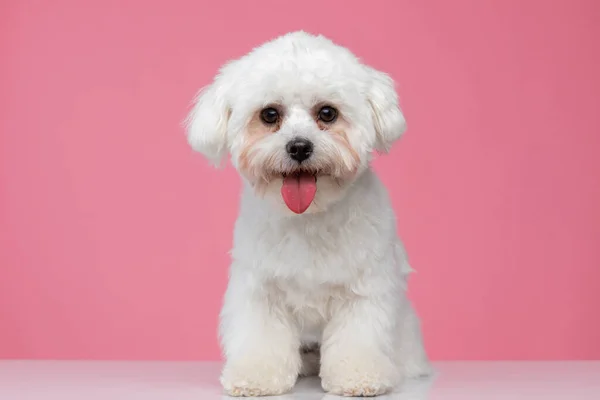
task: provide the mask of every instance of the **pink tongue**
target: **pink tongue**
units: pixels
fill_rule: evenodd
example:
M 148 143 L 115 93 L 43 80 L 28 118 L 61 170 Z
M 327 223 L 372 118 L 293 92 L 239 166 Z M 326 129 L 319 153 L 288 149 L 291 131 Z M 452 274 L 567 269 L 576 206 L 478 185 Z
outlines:
M 290 210 L 297 214 L 305 212 L 312 202 L 315 196 L 316 190 L 316 176 L 306 173 L 302 173 L 298 175 L 285 176 L 281 190 L 281 193 L 283 199 Z

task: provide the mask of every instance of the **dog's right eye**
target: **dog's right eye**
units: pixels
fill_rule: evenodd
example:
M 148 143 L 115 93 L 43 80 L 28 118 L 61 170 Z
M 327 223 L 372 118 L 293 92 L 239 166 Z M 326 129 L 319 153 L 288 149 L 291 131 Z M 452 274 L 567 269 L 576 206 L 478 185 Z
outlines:
M 279 113 L 275 108 L 269 107 L 270 108 L 266 108 L 261 111 L 261 118 L 264 123 L 269 124 L 273 124 L 277 122 L 279 118 Z

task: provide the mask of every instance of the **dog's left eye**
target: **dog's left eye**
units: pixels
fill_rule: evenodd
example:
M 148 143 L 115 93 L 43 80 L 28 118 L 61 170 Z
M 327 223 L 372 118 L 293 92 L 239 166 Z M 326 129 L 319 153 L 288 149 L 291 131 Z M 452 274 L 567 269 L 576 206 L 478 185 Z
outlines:
M 319 111 L 318 115 L 318 119 L 324 122 L 329 123 L 334 122 L 337 117 L 337 111 L 335 108 L 328 106 L 323 106 Z

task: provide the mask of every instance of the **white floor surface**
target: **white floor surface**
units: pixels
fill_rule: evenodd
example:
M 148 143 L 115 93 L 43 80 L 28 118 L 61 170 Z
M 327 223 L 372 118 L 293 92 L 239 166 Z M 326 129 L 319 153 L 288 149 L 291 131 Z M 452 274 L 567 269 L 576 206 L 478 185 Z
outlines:
M 0 361 L 0 400 L 197 400 L 232 399 L 222 394 L 218 382 L 220 364 L 205 362 L 93 362 L 53 361 Z M 409 381 L 397 392 L 378 399 L 413 400 L 458 400 L 531 399 L 600 400 L 600 362 L 443 362 L 435 363 L 436 374 L 433 378 L 421 381 Z M 317 378 L 301 379 L 293 392 L 284 396 L 269 397 L 268 400 L 329 400 L 342 398 L 324 394 Z

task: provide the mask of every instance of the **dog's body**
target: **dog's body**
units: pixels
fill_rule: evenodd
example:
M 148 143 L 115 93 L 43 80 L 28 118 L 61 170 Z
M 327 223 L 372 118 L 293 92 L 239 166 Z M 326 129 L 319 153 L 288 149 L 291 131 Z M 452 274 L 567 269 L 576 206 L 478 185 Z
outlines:
M 360 63 L 351 53 L 324 38 L 296 32 L 269 42 L 243 58 L 227 65 L 212 85 L 202 92 L 189 119 L 189 139 L 192 146 L 217 162 L 228 151 L 245 181 L 240 213 L 236 224 L 230 279 L 221 316 L 221 339 L 226 361 L 221 380 L 228 394 L 243 396 L 281 394 L 291 389 L 299 375 L 320 374 L 325 391 L 346 395 L 377 395 L 389 391 L 404 378 L 425 375 L 430 369 L 422 343 L 418 320 L 405 296 L 406 279 L 410 271 L 404 249 L 396 233 L 396 221 L 385 189 L 368 165 L 373 151 L 385 151 L 406 128 L 390 78 Z

